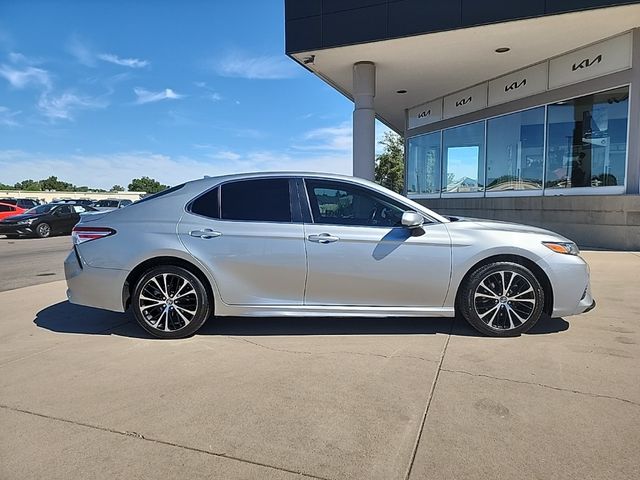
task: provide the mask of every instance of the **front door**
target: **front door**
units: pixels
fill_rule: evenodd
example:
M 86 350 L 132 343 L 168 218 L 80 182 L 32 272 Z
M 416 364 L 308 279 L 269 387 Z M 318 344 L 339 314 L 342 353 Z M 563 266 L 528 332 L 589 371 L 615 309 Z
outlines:
M 308 270 L 305 300 L 305 305 L 341 305 L 395 307 L 442 307 L 448 290 L 451 267 L 451 253 L 450 238 L 445 225 L 436 222 L 426 223 L 422 229 L 411 230 L 401 226 L 402 213 L 412 209 L 378 191 L 347 182 L 317 179 L 304 179 L 314 222 L 305 225 Z
M 289 178 L 263 178 L 228 182 L 199 196 L 189 206 L 178 227 L 179 236 L 188 251 L 206 267 L 215 280 L 222 299 L 227 305 L 301 305 L 303 301 L 306 265 L 303 225 L 300 218 L 296 218 L 297 205 L 291 202 L 291 192 L 294 187 Z

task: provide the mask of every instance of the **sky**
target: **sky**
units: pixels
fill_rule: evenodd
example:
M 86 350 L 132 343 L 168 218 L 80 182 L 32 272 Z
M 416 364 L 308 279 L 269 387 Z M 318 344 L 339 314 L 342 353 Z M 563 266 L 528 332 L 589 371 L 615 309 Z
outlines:
M 351 174 L 351 102 L 284 54 L 284 0 L 206 1 L 124 0 L 39 0 L 18 1 L 0 0 L 0 183 L 12 184 L 28 178 L 37 180 L 52 175 L 75 184 L 107 189 L 116 184 L 127 186 L 131 179 L 145 175 L 170 185 L 208 175 L 251 171 L 304 170 Z M 377 135 L 379 139 L 387 128 L 377 123 Z

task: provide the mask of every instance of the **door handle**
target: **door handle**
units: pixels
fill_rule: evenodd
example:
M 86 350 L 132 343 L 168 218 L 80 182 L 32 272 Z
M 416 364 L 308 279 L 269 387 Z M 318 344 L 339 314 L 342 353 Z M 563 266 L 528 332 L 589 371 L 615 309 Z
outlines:
M 310 235 L 307 237 L 309 241 L 317 243 L 326 244 L 336 242 L 339 240 L 339 237 L 334 236 L 327 233 L 321 233 L 323 234 L 315 235 Z
M 205 239 L 210 239 L 222 236 L 222 233 L 213 230 L 208 228 L 206 228 L 202 230 L 194 230 L 189 232 L 189 235 L 193 237 Z

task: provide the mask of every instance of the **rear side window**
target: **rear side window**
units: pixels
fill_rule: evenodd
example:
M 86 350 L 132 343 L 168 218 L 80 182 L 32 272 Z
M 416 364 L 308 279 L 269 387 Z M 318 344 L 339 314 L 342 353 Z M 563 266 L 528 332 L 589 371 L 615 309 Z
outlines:
M 245 180 L 221 185 L 221 210 L 222 218 L 228 220 L 255 221 L 282 222 L 291 222 L 291 216 L 289 180 L 285 179 L 273 178 L 275 179 L 265 179 Z
M 0 212 L 5 212 L 12 211 L 14 210 L 10 207 L 9 206 L 0 204 Z
M 210 218 L 219 219 L 219 187 L 209 191 L 202 195 L 192 202 L 190 209 L 192 213 Z

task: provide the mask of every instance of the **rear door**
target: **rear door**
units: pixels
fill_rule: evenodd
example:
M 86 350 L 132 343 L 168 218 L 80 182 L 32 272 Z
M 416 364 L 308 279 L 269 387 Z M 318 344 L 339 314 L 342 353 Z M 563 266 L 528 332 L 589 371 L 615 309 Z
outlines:
M 204 193 L 191 202 L 178 226 L 178 233 L 187 250 L 208 268 L 214 278 L 223 301 L 231 305 L 301 305 L 303 301 L 306 267 L 304 232 L 297 195 L 291 195 L 296 191 L 294 181 L 288 178 L 267 177 L 230 181 Z
M 427 220 L 423 228 L 411 230 L 401 226 L 400 221 L 403 213 L 411 208 L 377 191 L 350 182 L 310 178 L 305 180 L 307 197 L 311 206 L 312 222 L 304 224 L 308 262 L 308 274 L 305 298 L 305 305 L 342 305 L 388 307 L 442 307 L 448 290 L 451 268 L 451 243 L 447 229 L 443 224 Z

